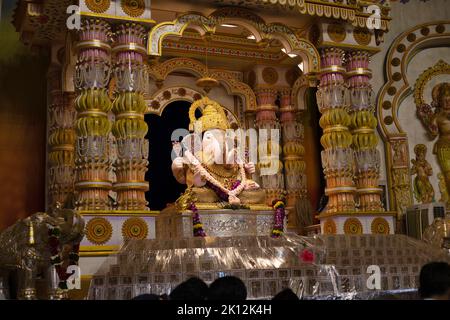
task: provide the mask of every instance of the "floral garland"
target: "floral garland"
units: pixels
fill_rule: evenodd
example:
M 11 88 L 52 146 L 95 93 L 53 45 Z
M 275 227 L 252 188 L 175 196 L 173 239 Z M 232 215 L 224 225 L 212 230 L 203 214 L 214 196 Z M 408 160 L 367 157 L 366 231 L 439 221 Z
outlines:
M 213 190 L 217 192 L 220 198 L 225 198 L 231 204 L 239 204 L 240 202 L 239 198 L 237 197 L 244 189 L 246 182 L 246 176 L 245 169 L 243 163 L 239 164 L 240 169 L 241 181 L 237 180 L 240 183 L 234 183 L 230 191 L 221 183 L 217 180 L 203 167 L 198 159 L 189 151 L 185 151 L 185 155 L 186 155 L 189 161 L 193 166 L 193 170 L 195 174 L 198 173 L 209 183 L 209 186 L 214 188 Z M 218 192 L 223 193 L 220 197 Z
M 246 182 L 246 174 L 244 166 L 241 162 L 239 165 L 240 169 L 241 180 L 234 181 L 229 191 L 218 181 L 202 166 L 200 162 L 188 149 L 185 154 L 191 164 L 193 165 L 195 174 L 199 173 L 206 181 L 206 185 L 214 191 L 222 201 L 228 201 L 232 205 L 236 205 L 240 204 L 240 200 L 237 196 L 244 190 Z M 285 200 L 283 199 L 273 200 L 274 218 L 274 225 L 271 234 L 272 238 L 278 238 L 283 235 L 285 212 Z M 206 234 L 201 223 L 197 208 L 193 202 L 192 202 L 189 208 L 194 212 L 193 220 L 194 230 L 193 229 L 194 236 L 199 236 L 204 237 Z
M 207 235 L 206 234 L 203 228 L 203 224 L 201 223 L 200 218 L 198 213 L 198 209 L 195 204 L 196 203 L 192 202 L 189 207 L 188 209 L 192 211 L 193 213 L 193 233 L 194 237 L 204 237 Z
M 68 289 L 67 284 L 67 280 L 70 275 L 71 274 L 67 274 L 67 267 L 70 265 L 78 265 L 79 255 L 79 243 L 71 245 L 71 250 L 68 256 L 68 261 L 64 259 L 63 252 L 61 252 L 60 240 L 59 240 L 61 233 L 60 229 L 57 227 L 50 227 L 48 232 L 49 238 L 48 243 L 50 251 L 51 257 L 51 265 L 55 266 L 55 269 L 57 273 L 59 278 L 59 282 L 58 287 L 64 290 Z
M 274 200 L 273 202 L 274 216 L 274 223 L 271 235 L 272 238 L 278 238 L 282 236 L 284 228 L 285 208 L 285 201 L 284 199 L 280 199 L 278 200 Z

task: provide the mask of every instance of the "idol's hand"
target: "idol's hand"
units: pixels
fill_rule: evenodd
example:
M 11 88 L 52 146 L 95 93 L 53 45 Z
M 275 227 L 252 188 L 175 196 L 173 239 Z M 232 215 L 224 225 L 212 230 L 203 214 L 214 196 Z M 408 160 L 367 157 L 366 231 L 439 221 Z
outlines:
M 250 162 L 246 164 L 245 163 L 245 168 L 248 173 L 251 174 L 255 173 L 256 169 L 255 164 L 251 162 Z
M 172 169 L 176 169 L 178 170 L 183 169 L 184 163 L 184 161 L 182 157 L 178 157 L 174 159 L 172 163 Z

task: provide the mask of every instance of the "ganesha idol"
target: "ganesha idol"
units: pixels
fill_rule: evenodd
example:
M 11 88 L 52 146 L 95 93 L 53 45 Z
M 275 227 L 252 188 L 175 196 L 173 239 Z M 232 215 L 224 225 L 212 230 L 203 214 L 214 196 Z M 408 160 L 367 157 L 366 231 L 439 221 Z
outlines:
M 240 207 L 265 206 L 266 200 L 265 191 L 254 181 L 249 178 L 255 171 L 255 164 L 241 159 L 235 147 L 227 148 L 227 129 L 231 129 L 224 110 L 218 103 L 206 97 L 193 103 L 189 111 L 190 123 L 190 129 L 195 129 L 196 134 L 192 134 L 184 138 L 182 143 L 184 148 L 183 156 L 176 157 L 172 163 L 173 175 L 179 183 L 187 185 L 190 196 L 194 199 L 198 208 L 217 208 L 219 204 L 230 205 L 234 207 Z M 197 119 L 194 112 L 199 108 L 203 109 L 202 116 Z M 196 147 L 191 147 L 196 143 Z

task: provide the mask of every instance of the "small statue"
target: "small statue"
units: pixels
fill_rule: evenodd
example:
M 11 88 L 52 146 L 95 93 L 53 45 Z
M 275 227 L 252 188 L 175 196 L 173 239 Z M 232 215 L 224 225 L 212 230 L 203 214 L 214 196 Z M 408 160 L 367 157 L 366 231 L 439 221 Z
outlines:
M 189 111 L 190 121 L 190 128 L 203 135 L 191 134 L 183 139 L 184 154 L 175 158 L 172 163 L 172 171 L 177 181 L 182 184 L 187 184 L 189 191 L 197 200 L 199 205 L 226 202 L 231 205 L 266 204 L 265 191 L 261 189 L 257 183 L 250 179 L 249 175 L 255 173 L 255 164 L 242 160 L 235 148 L 227 149 L 227 141 L 226 130 L 230 128 L 228 120 L 222 107 L 216 102 L 206 97 L 193 103 Z M 198 120 L 195 116 L 195 110 L 204 105 L 203 114 Z M 175 145 L 174 150 L 177 155 L 181 154 L 179 146 Z
M 450 83 L 442 83 L 435 86 L 432 91 L 432 96 L 433 100 L 431 105 L 425 104 L 417 107 L 417 112 L 418 116 L 432 138 L 439 137 L 434 146 L 433 153 L 436 154 L 445 180 L 447 190 L 450 190 Z
M 433 201 L 434 197 L 434 190 L 429 180 L 429 178 L 433 173 L 431 166 L 426 159 L 426 154 L 427 150 L 426 146 L 422 144 L 415 145 L 414 151 L 416 155 L 416 159 L 412 159 L 411 161 L 413 165 L 412 169 L 411 174 L 416 176 L 414 180 L 414 194 L 418 202 L 423 203 L 428 203 Z
M 439 201 L 445 203 L 448 209 L 449 207 L 450 209 L 450 200 L 448 192 L 446 187 L 445 178 L 443 174 L 442 173 L 438 173 L 437 177 L 439 182 L 438 183 L 441 195 L 441 199 L 440 197 Z
M 15 224 L 0 232 L 0 275 L 6 277 L 2 280 L 6 282 L 12 272 L 17 271 L 19 280 L 17 291 L 19 299 L 35 299 L 37 295 L 36 286 L 38 274 L 42 274 L 49 285 L 48 292 L 50 299 L 56 299 L 62 297 L 61 290 L 65 290 L 59 286 L 65 284 L 68 276 L 66 272 L 67 265 L 78 264 L 78 253 L 79 245 L 84 235 L 84 220 L 80 214 L 73 210 L 60 208 L 61 204 L 57 203 L 54 211 L 49 214 L 45 213 L 36 213 L 22 220 L 18 220 Z M 60 283 L 52 283 L 53 280 L 51 274 L 54 269 L 58 276 Z

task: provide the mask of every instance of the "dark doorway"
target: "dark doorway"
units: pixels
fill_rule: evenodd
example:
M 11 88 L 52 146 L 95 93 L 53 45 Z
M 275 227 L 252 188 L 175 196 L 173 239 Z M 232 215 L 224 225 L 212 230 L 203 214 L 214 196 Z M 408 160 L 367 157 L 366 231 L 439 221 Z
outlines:
M 305 99 L 307 107 L 303 116 L 305 129 L 304 144 L 306 152 L 304 158 L 306 163 L 306 167 L 308 195 L 313 209 L 313 213 L 316 214 L 317 212 L 323 205 L 321 201 L 324 195 L 324 191 L 326 184 L 321 163 L 321 152 L 323 148 L 320 142 L 323 132 L 319 124 L 319 120 L 321 115 L 318 109 L 316 98 L 316 88 L 308 88 L 305 94 Z
M 153 210 L 161 210 L 165 208 L 168 203 L 173 203 L 184 191 L 187 185 L 182 185 L 177 182 L 173 176 L 171 168 L 172 158 L 171 160 L 172 143 L 171 139 L 172 133 L 175 129 L 182 128 L 188 129 L 189 123 L 189 111 L 190 103 L 185 101 L 175 101 L 166 106 L 161 116 L 150 114 L 145 115 L 145 120 L 149 128 L 148 133 L 146 137 L 149 141 L 149 169 L 146 175 L 146 181 L 150 181 L 150 189 L 146 194 L 146 198 L 149 203 L 149 207 Z

